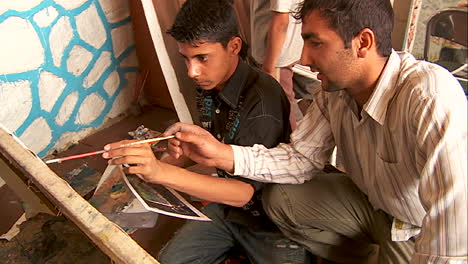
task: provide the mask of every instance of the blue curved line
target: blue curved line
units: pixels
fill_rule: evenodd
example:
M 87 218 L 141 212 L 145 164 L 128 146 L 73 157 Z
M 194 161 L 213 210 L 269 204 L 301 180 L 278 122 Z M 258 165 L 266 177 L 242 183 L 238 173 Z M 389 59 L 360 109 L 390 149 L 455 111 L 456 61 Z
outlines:
M 20 137 L 32 123 L 40 117 L 45 119 L 51 131 L 51 140 L 47 146 L 37 154 L 41 157 L 46 155 L 51 148 L 55 146 L 56 142 L 64 133 L 77 132 L 87 128 L 96 127 L 102 124 L 106 118 L 118 96 L 126 86 L 128 81 L 125 77 L 125 72 L 138 72 L 138 67 L 123 67 L 119 64 L 135 50 L 135 45 L 128 46 L 119 57 L 115 57 L 111 33 L 112 29 L 131 23 L 132 18 L 128 17 L 114 23 L 109 23 L 98 0 L 88 0 L 75 9 L 68 10 L 51 0 L 44 0 L 35 7 L 25 11 L 8 10 L 0 16 L 0 23 L 13 16 L 28 20 L 38 36 L 44 52 L 44 63 L 37 68 L 26 72 L 0 75 L 0 83 L 27 80 L 31 82 L 30 86 L 32 105 L 29 113 L 24 122 L 13 132 Z M 101 47 L 97 49 L 80 39 L 77 29 L 75 17 L 90 7 L 93 3 L 106 30 L 106 40 Z M 40 104 L 39 83 L 40 71 L 46 71 L 66 80 L 66 85 L 50 111 L 42 110 Z M 73 31 L 73 37 L 63 52 L 62 59 L 59 67 L 55 67 L 50 46 L 50 32 L 60 18 L 64 16 L 68 17 Z M 105 106 L 99 115 L 90 124 L 76 124 L 75 121 L 84 100 L 94 92 L 104 100 Z M 70 52 L 75 45 L 79 45 L 92 53 L 93 57 L 84 71 L 78 77 L 68 72 L 67 61 L 70 57 Z M 111 64 L 101 74 L 97 81 L 89 89 L 83 88 L 83 81 L 90 72 L 103 51 L 109 51 L 111 55 Z M 78 98 L 75 105 L 67 120 L 61 125 L 57 124 L 55 120 L 66 98 L 76 90 Z M 32 19 L 36 13 L 51 6 L 56 9 L 58 14 L 48 26 L 42 28 Z M 103 85 L 105 81 L 114 70 L 119 74 L 120 82 L 114 94 L 110 96 L 105 92 Z

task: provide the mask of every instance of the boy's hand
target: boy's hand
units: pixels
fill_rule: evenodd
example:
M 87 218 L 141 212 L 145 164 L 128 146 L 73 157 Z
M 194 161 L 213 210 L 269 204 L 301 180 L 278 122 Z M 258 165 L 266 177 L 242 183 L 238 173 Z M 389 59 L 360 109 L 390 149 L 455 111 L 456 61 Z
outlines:
M 125 172 L 131 174 L 135 174 L 142 178 L 143 180 L 154 183 L 160 183 L 160 179 L 156 176 L 161 175 L 159 172 L 161 168 L 159 159 L 158 161 L 149 144 L 138 144 L 130 146 L 123 146 L 127 144 L 138 141 L 139 140 L 125 140 L 105 145 L 104 149 L 108 152 L 103 153 L 102 157 L 110 160 L 107 162 L 113 165 L 128 164 L 133 166 L 123 168 Z

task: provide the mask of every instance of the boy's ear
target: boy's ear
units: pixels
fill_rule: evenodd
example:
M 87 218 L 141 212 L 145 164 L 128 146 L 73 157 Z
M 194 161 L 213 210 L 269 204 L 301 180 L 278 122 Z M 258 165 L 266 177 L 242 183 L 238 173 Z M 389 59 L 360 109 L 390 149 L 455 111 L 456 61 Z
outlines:
M 237 56 L 239 53 L 242 47 L 242 41 L 240 37 L 233 37 L 229 42 L 227 47 L 229 52 L 233 55 Z

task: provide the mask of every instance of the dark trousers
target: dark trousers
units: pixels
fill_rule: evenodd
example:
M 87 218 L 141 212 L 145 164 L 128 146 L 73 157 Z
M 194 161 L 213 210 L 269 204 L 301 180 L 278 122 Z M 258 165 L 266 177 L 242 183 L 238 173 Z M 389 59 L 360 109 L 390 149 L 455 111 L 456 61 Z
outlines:
M 229 222 L 224 219 L 224 208 L 215 203 L 210 203 L 202 209 L 203 213 L 213 220 L 211 222 L 189 221 L 181 228 L 162 250 L 158 259 L 162 264 L 212 264 L 221 262 L 226 258 L 231 249 L 237 246 L 245 250 L 245 251 L 252 264 L 278 264 L 283 263 L 300 264 L 305 263 L 306 253 L 304 248 L 296 243 L 288 239 L 278 231 L 274 232 L 256 231 L 252 231 L 248 227 Z

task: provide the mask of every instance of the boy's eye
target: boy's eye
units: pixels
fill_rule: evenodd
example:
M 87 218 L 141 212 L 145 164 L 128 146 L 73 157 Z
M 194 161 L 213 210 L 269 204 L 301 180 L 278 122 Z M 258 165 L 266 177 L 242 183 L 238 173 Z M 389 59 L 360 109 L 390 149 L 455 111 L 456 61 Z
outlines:
M 208 57 L 207 55 L 201 55 L 197 56 L 197 59 L 202 62 L 203 62 L 207 61 Z
M 309 44 L 314 47 L 317 47 L 321 45 L 321 42 L 313 41 L 309 41 Z

